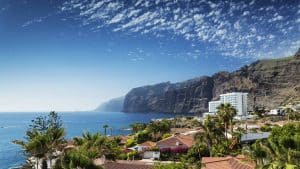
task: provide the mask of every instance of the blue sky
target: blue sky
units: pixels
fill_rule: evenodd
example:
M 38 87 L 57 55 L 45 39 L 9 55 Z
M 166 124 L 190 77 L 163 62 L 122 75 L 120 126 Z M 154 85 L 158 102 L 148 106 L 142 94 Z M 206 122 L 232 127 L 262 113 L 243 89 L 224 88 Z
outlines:
M 265 1 L 252 0 L 238 1 L 164 0 L 147 1 L 143 0 L 70 0 L 66 1 L 56 0 L 41 1 L 29 0 L 1 0 L 0 6 L 0 111 L 47 111 L 51 110 L 64 111 L 91 110 L 103 101 L 126 94 L 131 88 L 144 85 L 167 81 L 176 82 L 203 75 L 211 75 L 218 71 L 232 71 L 257 59 L 283 57 L 293 54 L 300 46 L 300 3 L 296 0 L 285 1 L 281 0 Z

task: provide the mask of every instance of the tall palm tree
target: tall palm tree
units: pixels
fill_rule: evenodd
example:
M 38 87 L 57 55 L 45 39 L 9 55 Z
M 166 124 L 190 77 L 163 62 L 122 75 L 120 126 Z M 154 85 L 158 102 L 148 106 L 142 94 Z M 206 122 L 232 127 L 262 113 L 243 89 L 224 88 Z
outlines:
M 105 137 L 107 134 L 107 128 L 109 128 L 109 127 L 106 123 L 104 126 L 103 124 L 104 132 Z
M 221 105 L 217 107 L 217 114 L 221 122 L 222 121 L 224 124 L 224 128 L 225 136 L 228 140 L 227 136 L 227 132 L 228 126 L 230 123 L 232 127 L 232 122 L 233 118 L 236 114 L 236 112 L 235 108 L 230 105 L 232 104 L 227 103 L 223 104 L 223 102 Z
M 201 142 L 205 144 L 207 147 L 209 151 L 210 156 L 213 156 L 213 145 L 217 145 L 222 143 L 223 141 L 224 135 L 222 129 L 223 131 L 223 127 L 219 125 L 219 119 L 213 116 L 208 116 L 204 119 L 202 129 L 203 127 L 204 132 L 198 133 L 194 137 L 197 142 Z

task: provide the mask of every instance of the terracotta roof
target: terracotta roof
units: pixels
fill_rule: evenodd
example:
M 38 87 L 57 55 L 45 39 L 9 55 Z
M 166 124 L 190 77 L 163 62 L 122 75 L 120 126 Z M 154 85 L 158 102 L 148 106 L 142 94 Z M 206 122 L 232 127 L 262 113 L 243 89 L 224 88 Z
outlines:
M 242 156 L 232 157 L 228 156 L 230 157 L 203 157 L 202 160 L 202 164 L 204 164 L 203 169 L 254 169 L 255 167 L 256 166 L 252 163 L 248 161 L 245 161 L 245 158 Z
M 147 141 L 145 142 L 140 144 L 141 146 L 150 147 L 155 147 L 156 145 L 156 143 L 151 141 Z
M 153 169 L 153 166 L 151 165 L 142 164 L 131 162 L 124 163 L 114 162 L 109 162 L 103 165 L 103 167 L 105 169 Z
M 175 135 L 177 136 L 173 136 L 162 140 L 156 143 L 158 144 L 155 144 L 159 147 L 175 147 L 180 145 L 187 146 L 188 148 L 194 145 L 195 141 L 194 143 L 194 138 L 192 136 L 188 135 Z

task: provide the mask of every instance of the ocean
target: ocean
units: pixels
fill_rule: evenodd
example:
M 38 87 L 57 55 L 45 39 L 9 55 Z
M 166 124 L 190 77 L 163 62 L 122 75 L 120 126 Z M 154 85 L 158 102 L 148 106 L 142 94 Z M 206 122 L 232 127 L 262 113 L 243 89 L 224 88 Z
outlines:
M 102 126 L 106 124 L 113 128 L 111 130 L 107 130 L 107 134 L 112 135 L 126 135 L 130 133 L 130 130 L 128 130 L 130 124 L 137 122 L 148 122 L 152 119 L 163 118 L 167 118 L 174 117 L 174 114 L 156 113 L 134 113 L 112 112 L 66 112 L 62 113 L 59 113 L 62 119 L 64 126 L 66 130 L 66 136 L 68 139 L 72 138 L 76 136 L 81 136 L 83 132 L 103 132 Z M 23 139 L 25 136 L 25 132 L 32 119 L 33 119 L 39 115 L 47 115 L 47 113 L 0 113 L 0 169 L 8 169 L 22 165 L 25 161 L 25 157 L 19 146 L 12 143 L 12 140 L 19 139 Z

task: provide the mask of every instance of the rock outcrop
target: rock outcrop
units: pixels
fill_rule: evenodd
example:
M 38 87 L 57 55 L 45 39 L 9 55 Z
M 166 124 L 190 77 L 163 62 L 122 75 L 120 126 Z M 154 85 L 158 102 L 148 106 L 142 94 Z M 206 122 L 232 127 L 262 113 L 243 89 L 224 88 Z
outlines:
M 204 112 L 208 110 L 208 101 L 218 99 L 220 94 L 228 92 L 249 92 L 249 105 L 250 110 L 254 106 L 263 106 L 267 108 L 273 108 L 296 100 L 300 100 L 300 50 L 295 55 L 295 56 L 277 59 L 263 60 L 257 61 L 234 72 L 219 72 L 210 77 L 206 76 L 174 84 L 167 82 L 154 85 L 135 88 L 130 91 L 125 97 L 123 107 L 123 112 L 167 112 L 171 113 Z

